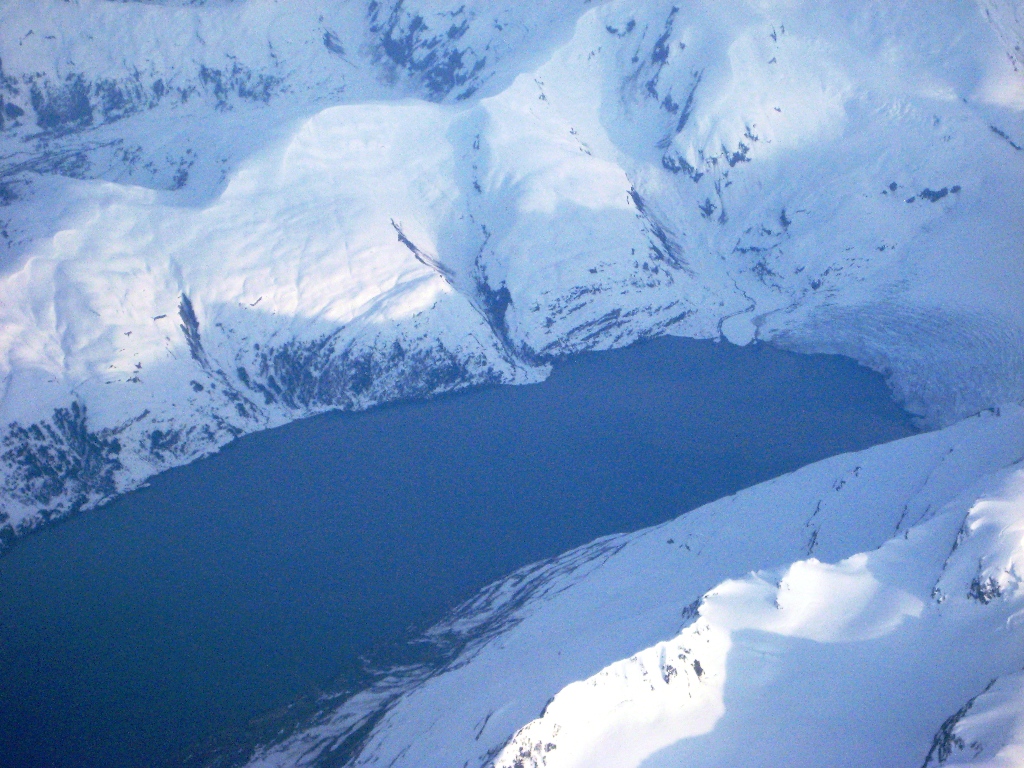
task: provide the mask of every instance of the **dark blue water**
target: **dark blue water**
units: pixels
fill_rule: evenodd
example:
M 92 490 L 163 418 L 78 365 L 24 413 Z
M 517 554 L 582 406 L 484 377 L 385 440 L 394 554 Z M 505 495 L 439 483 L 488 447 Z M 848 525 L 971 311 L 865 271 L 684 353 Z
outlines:
M 483 389 L 424 402 L 398 404 L 359 414 L 331 414 L 240 439 L 217 455 L 153 479 L 151 485 L 102 508 L 33 534 L 0 558 L 0 763 L 6 766 L 127 767 L 182 763 L 192 746 L 203 740 L 244 741 L 258 733 L 264 712 L 360 680 L 362 656 L 386 660 L 391 646 L 412 637 L 481 587 L 521 566 L 610 533 L 638 529 L 815 460 L 913 433 L 908 417 L 892 401 L 880 377 L 839 356 L 798 356 L 763 345 L 742 348 L 708 342 L 665 339 L 618 351 L 585 355 L 563 362 L 543 385 Z

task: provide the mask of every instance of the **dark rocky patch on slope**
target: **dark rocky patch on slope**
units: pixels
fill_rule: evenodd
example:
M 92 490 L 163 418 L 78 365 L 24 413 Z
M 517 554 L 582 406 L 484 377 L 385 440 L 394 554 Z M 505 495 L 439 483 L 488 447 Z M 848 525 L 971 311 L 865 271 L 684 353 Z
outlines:
M 92 431 L 89 427 L 86 407 L 74 401 L 69 407 L 56 409 L 50 419 L 24 426 L 17 422 L 11 423 L 3 440 L 0 459 L 7 468 L 3 492 L 14 500 L 39 507 L 43 522 L 55 517 L 79 510 L 88 503 L 111 497 L 117 492 L 116 474 L 122 467 L 119 457 L 122 447 L 115 430 Z M 13 533 L 8 524 L 5 539 Z

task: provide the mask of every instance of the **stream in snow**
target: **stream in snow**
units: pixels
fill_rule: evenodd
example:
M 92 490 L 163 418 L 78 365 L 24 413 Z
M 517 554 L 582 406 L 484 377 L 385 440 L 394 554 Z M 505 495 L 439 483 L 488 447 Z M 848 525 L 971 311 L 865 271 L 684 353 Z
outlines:
M 707 341 L 661 339 L 622 350 L 577 356 L 556 366 L 549 380 L 539 385 L 479 389 L 429 401 L 396 404 L 361 413 L 328 414 L 242 438 L 214 456 L 156 477 L 144 489 L 31 535 L 0 558 L 0 754 L 5 765 L 77 767 L 182 764 L 191 747 L 206 739 L 247 744 L 270 721 L 252 718 L 327 691 L 359 685 L 366 661 L 382 665 L 402 657 L 399 647 L 484 585 L 520 567 L 610 533 L 638 529 L 827 456 L 906 436 L 914 431 L 908 416 L 892 401 L 881 377 L 841 357 L 795 355 L 760 343 L 744 348 Z

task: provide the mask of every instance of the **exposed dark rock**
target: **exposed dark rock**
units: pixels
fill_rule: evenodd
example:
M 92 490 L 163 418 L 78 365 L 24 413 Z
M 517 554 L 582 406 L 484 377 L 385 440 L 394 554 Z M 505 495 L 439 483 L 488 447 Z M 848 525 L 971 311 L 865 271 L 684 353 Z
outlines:
M 201 343 L 198 320 L 191 301 L 186 294 L 182 294 L 179 306 L 179 315 L 182 321 L 180 328 L 184 334 L 190 350 L 191 357 L 205 367 L 209 366 Z
M 991 577 L 984 579 L 979 576 L 973 579 L 968 592 L 968 597 L 981 603 L 986 604 L 1002 596 L 1002 590 L 997 581 Z
M 481 297 L 481 302 L 484 315 L 495 334 L 508 346 L 512 346 L 508 334 L 508 329 L 506 317 L 508 307 L 512 304 L 511 295 L 507 287 L 503 285 L 497 289 L 492 289 L 484 279 L 477 282 L 477 287 Z
M 723 153 L 730 167 L 735 167 L 738 163 L 750 162 L 749 153 L 750 147 L 743 142 L 739 142 L 737 152 L 730 152 L 724 145 L 722 148 Z
M 667 62 L 669 52 L 668 47 L 668 41 L 671 35 L 675 17 L 679 11 L 678 7 L 673 6 L 670 11 L 663 31 L 653 47 L 651 55 L 651 62 L 654 64 L 663 64 Z
M 276 76 L 257 72 L 237 62 L 232 62 L 230 69 L 223 70 L 202 65 L 199 70 L 199 81 L 215 96 L 217 108 L 223 109 L 228 106 L 230 96 L 235 95 L 246 100 L 266 103 L 283 84 L 283 80 Z
M 468 361 L 438 341 L 427 347 L 406 348 L 396 341 L 387 347 L 358 348 L 351 342 L 340 347 L 337 332 L 309 342 L 290 341 L 276 348 L 265 348 L 258 354 L 258 372 L 249 374 L 250 388 L 276 398 L 291 409 L 330 408 L 352 409 L 367 401 L 414 399 L 476 383 L 497 383 L 502 379 L 500 374 L 485 366 L 480 374 L 471 367 L 471 362 L 484 363 L 480 360 Z
M 404 233 L 400 225 L 392 219 L 391 223 L 397 234 L 399 242 L 406 246 L 418 261 L 439 273 L 449 284 L 454 277 L 454 273 L 442 264 L 434 257 L 428 254 L 413 243 Z
M 919 193 L 920 197 L 934 203 L 948 195 L 950 191 L 948 187 L 943 187 L 942 189 L 937 191 L 926 188 Z
M 650 252 L 653 259 L 665 263 L 675 269 L 688 271 L 686 261 L 683 257 L 681 248 L 647 208 L 646 204 L 635 188 L 631 188 L 629 195 L 637 209 L 639 216 L 646 222 L 648 233 L 653 237 L 650 241 Z
M 615 28 L 610 25 L 606 26 L 606 31 L 611 34 L 621 38 L 629 34 L 636 28 L 636 20 L 630 19 L 622 30 Z
M 30 88 L 30 96 L 32 107 L 35 112 L 37 125 L 45 131 L 64 132 L 90 126 L 93 122 L 93 108 L 90 102 L 88 85 L 82 74 L 70 74 L 61 85 L 54 85 L 45 80 L 42 84 L 33 83 Z
M 700 84 L 703 77 L 703 69 L 693 73 L 693 82 L 683 105 L 682 110 L 675 129 L 676 134 L 681 133 L 685 127 L 693 111 L 696 91 Z
M 967 746 L 962 738 L 954 733 L 957 724 L 968 714 L 977 699 L 994 685 L 997 679 L 992 679 L 986 686 L 982 692 L 968 700 L 964 706 L 944 721 L 935 735 L 930 749 L 921 767 L 926 768 L 934 762 L 938 765 L 943 765 L 952 755 L 954 749 L 964 750 Z
M 338 36 L 334 33 L 330 31 L 325 31 L 323 35 L 323 43 L 326 49 L 332 53 L 342 56 L 345 56 L 345 50 Z
M 404 10 L 404 0 L 398 0 L 386 12 L 379 2 L 371 2 L 367 8 L 371 31 L 379 41 L 379 48 L 375 56 L 377 61 L 405 71 L 424 86 L 428 98 L 435 101 L 443 100 L 459 88 L 454 100 L 462 100 L 470 97 L 482 84 L 487 55 L 479 55 L 471 47 L 459 48 L 456 44 L 467 32 L 474 16 L 463 7 L 447 15 L 452 20 L 445 30 L 433 31 L 422 15 Z
M 700 608 L 703 602 L 703 598 L 698 598 L 684 608 L 681 613 L 681 617 L 684 623 L 684 627 L 696 620 L 698 618 Z
M 990 125 L 990 128 L 993 133 L 1001 138 L 1005 141 L 1015 150 L 1022 151 L 1022 146 L 1016 143 L 1010 138 L 1008 134 L 994 125 Z
M 91 431 L 88 427 L 86 407 L 74 401 L 69 407 L 56 409 L 50 419 L 24 426 L 16 422 L 10 424 L 3 440 L 0 459 L 7 469 L 3 492 L 24 504 L 39 506 L 44 520 L 78 510 L 88 503 L 114 495 L 117 491 L 115 475 L 122 467 L 119 457 L 121 446 L 114 430 Z
M 178 445 L 182 438 L 182 434 L 181 430 L 171 430 L 166 432 L 161 430 L 155 430 L 150 433 L 149 451 L 158 459 L 163 459 L 163 451 L 169 451 Z
M 678 155 L 674 157 L 667 154 L 662 157 L 662 165 L 665 169 L 670 171 L 675 174 L 684 173 L 688 176 L 696 183 L 705 175 L 699 171 L 684 158 Z

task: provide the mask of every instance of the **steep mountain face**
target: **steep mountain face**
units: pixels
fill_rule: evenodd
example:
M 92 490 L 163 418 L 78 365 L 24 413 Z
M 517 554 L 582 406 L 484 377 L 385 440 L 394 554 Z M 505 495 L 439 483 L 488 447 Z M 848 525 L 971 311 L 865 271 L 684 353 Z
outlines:
M 9 2 L 0 12 L 0 324 L 2 529 L 5 537 L 135 486 L 153 473 L 199 456 L 242 434 L 330 408 L 354 408 L 486 382 L 535 382 L 555 355 L 625 344 L 655 334 L 773 340 L 794 348 L 845 353 L 887 374 L 899 398 L 933 426 L 1024 395 L 1023 150 L 1020 6 L 994 2 L 936 9 L 915 3 L 596 3 L 272 2 L 147 3 Z

